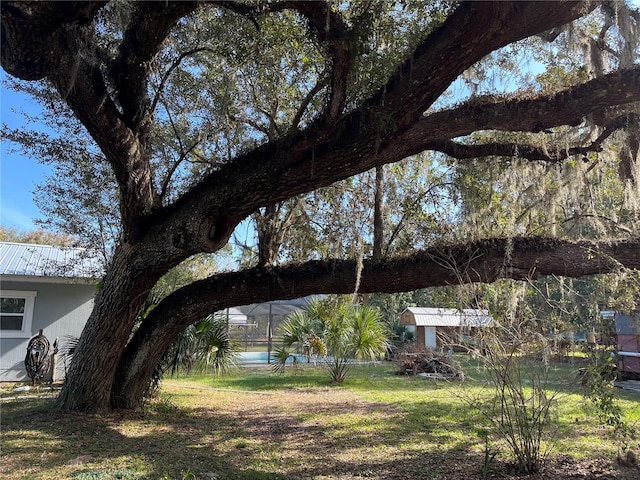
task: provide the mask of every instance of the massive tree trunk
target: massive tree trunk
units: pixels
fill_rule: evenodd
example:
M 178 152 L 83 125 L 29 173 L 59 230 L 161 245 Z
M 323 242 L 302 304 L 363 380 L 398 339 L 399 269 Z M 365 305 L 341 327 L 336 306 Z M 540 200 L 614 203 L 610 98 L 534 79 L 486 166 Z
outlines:
M 227 306 L 319 293 L 351 293 L 355 287 L 357 266 L 353 261 L 336 259 L 279 267 L 265 266 L 216 276 L 181 289 L 160 303 L 130 339 L 136 319 L 150 290 L 164 273 L 196 252 L 215 252 L 224 246 L 236 225 L 257 210 L 431 148 L 458 158 L 517 154 L 523 158 L 557 163 L 573 155 L 599 151 L 605 139 L 637 113 L 624 110 L 624 106 L 640 100 L 640 67 L 633 66 L 551 94 L 541 94 L 529 99 L 498 97 L 476 98 L 437 112 L 428 111 L 459 75 L 486 55 L 517 40 L 555 28 L 589 13 L 597 2 L 464 2 L 410 52 L 381 88 L 346 111 L 346 91 L 359 50 L 353 45 L 360 26 L 349 27 L 330 3 L 288 2 L 221 2 L 216 5 L 252 19 L 289 8 L 306 19 L 312 39 L 320 44 L 330 78 L 322 78 L 300 105 L 289 131 L 224 163 L 210 162 L 215 166 L 175 201 L 162 203 L 152 162 L 151 129 L 155 116 L 149 96 L 153 61 L 170 31 L 207 2 L 132 2 L 114 56 L 93 38 L 101 31 L 95 20 L 104 2 L 6 2 L 2 3 L 2 66 L 7 72 L 25 80 L 49 79 L 102 151 L 118 182 L 123 235 L 95 301 L 95 308 L 84 331 L 59 402 L 64 408 L 83 409 L 138 406 L 154 367 L 175 336 L 196 319 Z M 434 249 L 398 259 L 381 259 L 378 238 L 373 262 L 365 262 L 359 286 L 361 292 L 395 292 L 462 282 L 489 282 L 501 277 L 522 278 L 548 273 L 574 276 L 612 271 L 621 266 L 638 269 L 638 242 L 571 243 L 548 239 L 493 240 L 455 247 Z M 457 138 L 484 130 L 539 132 L 556 126 L 577 125 L 586 115 L 605 112 L 609 122 L 603 134 L 592 143 L 557 149 L 550 154 L 546 147 L 505 143 L 461 144 Z M 325 108 L 301 127 L 302 115 L 312 99 Z M 260 260 L 266 264 L 275 260 L 270 252 Z M 327 89 L 322 101 L 311 97 Z
M 382 258 L 384 237 L 384 187 L 385 183 L 384 178 L 384 169 L 382 165 L 375 168 L 375 181 L 374 204 L 373 237 L 373 241 L 372 256 L 374 260 L 379 260 Z
M 74 358 L 83 361 L 73 361 L 67 376 L 67 384 L 59 400 L 63 406 L 73 409 L 84 410 L 104 409 L 109 408 L 116 367 L 129 337 L 138 312 L 155 281 L 151 275 L 138 275 L 137 279 L 131 275 L 131 265 L 136 264 L 140 269 L 145 263 L 138 252 L 124 245 L 119 248 L 114 257 L 109 273 L 105 278 L 95 298 L 95 306 L 74 353 Z M 146 272 L 144 267 L 139 273 Z
M 158 262 L 157 256 L 151 251 L 122 244 L 117 249 L 107 275 L 103 280 L 96 295 L 94 308 L 76 348 L 64 389 L 59 399 L 60 404 L 67 408 L 78 410 L 104 410 L 110 407 L 116 372 L 124 349 L 130 337 L 139 312 L 153 286 L 169 266 Z

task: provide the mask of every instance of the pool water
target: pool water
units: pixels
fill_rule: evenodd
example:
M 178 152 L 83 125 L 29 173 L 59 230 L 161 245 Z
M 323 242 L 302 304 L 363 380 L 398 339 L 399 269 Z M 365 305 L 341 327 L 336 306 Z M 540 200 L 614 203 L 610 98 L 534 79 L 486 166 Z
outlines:
M 268 352 L 242 352 L 238 354 L 238 364 L 242 365 L 255 364 L 268 364 Z M 306 361 L 306 357 L 299 355 L 298 356 L 299 361 Z M 289 358 L 286 363 L 292 363 L 293 359 Z M 272 364 L 277 362 L 272 357 L 271 362 Z

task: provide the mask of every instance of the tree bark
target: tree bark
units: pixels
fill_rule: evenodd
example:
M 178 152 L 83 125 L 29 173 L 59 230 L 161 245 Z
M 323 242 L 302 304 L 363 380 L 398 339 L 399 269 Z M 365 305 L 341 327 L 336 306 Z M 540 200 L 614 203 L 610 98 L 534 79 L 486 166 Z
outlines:
M 65 408 L 83 411 L 105 410 L 110 408 L 117 366 L 129 338 L 138 314 L 150 290 L 164 272 L 164 268 L 155 262 L 156 258 L 151 251 L 146 251 L 123 244 L 115 252 L 109 271 L 96 295 L 94 308 L 87 322 L 74 353 L 64 388 L 58 400 L 59 405 Z
M 278 239 L 280 231 L 278 215 L 279 209 L 276 205 L 270 205 L 264 208 L 264 214 L 256 213 L 256 227 L 258 239 L 258 263 L 260 266 L 271 265 L 276 261 L 280 243 Z
M 374 205 L 373 238 L 373 245 L 372 256 L 374 260 L 379 260 L 382 258 L 384 237 L 384 220 L 383 216 L 384 202 L 384 187 L 385 183 L 384 178 L 384 166 L 377 166 L 375 170 L 375 182 Z

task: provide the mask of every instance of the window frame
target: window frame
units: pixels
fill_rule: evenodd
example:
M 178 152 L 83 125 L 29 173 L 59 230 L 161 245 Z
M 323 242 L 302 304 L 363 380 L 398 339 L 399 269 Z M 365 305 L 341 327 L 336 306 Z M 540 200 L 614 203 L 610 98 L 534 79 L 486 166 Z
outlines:
M 37 295 L 37 291 L 5 290 L 0 290 L 0 298 L 16 298 L 25 300 L 24 310 L 23 315 L 22 326 L 20 330 L 16 330 L 0 329 L 0 336 L 3 338 L 29 338 L 33 336 L 32 329 L 33 315 L 35 302 L 35 298 Z

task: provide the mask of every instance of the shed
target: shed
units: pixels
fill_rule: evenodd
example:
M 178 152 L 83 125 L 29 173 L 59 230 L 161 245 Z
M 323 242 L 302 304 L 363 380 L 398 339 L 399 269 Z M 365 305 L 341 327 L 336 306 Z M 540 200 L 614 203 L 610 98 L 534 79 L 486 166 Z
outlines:
M 443 339 L 458 340 L 464 335 L 472 335 L 479 329 L 494 326 L 495 322 L 488 310 L 476 309 L 454 309 L 440 308 L 408 307 L 402 312 L 400 323 L 414 332 L 418 345 L 430 348 L 442 347 Z
M 18 381 L 29 380 L 24 363 L 29 340 L 41 330 L 51 344 L 58 338 L 62 348 L 69 337 L 79 337 L 93 308 L 93 300 L 98 282 L 103 273 L 103 265 L 95 251 L 77 248 L 7 242 L 0 242 L 0 381 Z M 55 368 L 51 373 L 55 380 L 62 379 L 66 370 L 58 355 Z
M 614 317 L 617 341 L 617 348 L 618 368 L 623 376 L 636 377 L 640 376 L 640 314 L 636 313 L 636 316 L 615 312 Z

